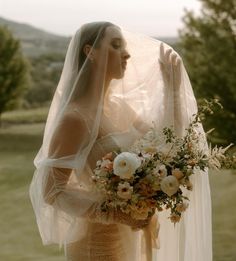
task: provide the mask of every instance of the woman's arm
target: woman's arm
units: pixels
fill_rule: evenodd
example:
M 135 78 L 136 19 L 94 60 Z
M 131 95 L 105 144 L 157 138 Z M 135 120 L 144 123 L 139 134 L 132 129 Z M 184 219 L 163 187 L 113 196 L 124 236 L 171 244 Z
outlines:
M 135 121 L 134 121 L 133 125 L 140 133 L 145 134 L 149 129 L 150 131 L 150 128 L 151 126 L 145 122 L 143 120 L 140 116 L 137 116 Z
M 107 212 L 102 212 L 100 208 L 101 202 L 98 202 L 91 199 L 89 192 L 81 190 L 80 188 L 72 189 L 67 188 L 67 184 L 73 169 L 52 167 L 49 173 L 44 192 L 44 196 L 45 202 L 54 206 L 54 207 L 62 210 L 73 216 L 86 218 L 90 220 L 90 222 L 96 222 L 108 224 L 113 223 L 120 223 L 134 227 L 140 228 L 144 227 L 149 223 L 150 217 L 145 220 L 136 220 L 131 218 L 130 215 L 124 213 L 118 209 L 112 209 Z M 52 140 L 50 144 L 49 153 L 50 157 L 57 158 L 68 156 L 77 153 L 86 138 L 88 139 L 87 135 L 88 131 L 85 122 L 75 114 L 67 114 L 54 133 Z
M 73 155 L 78 152 L 81 145 L 85 139 L 87 130 L 85 122 L 76 112 L 72 112 L 65 115 L 63 119 L 56 129 L 51 140 L 49 147 L 49 157 L 55 159 L 67 156 Z M 44 197 L 45 201 L 49 204 L 53 204 L 57 196 L 64 191 L 70 177 L 72 169 L 67 168 L 51 167 L 48 176 L 44 192 Z
M 165 84 L 167 86 L 168 90 L 166 90 L 166 93 L 168 93 L 168 97 L 165 97 L 168 99 L 172 98 L 173 100 L 173 107 L 174 113 L 173 111 L 174 123 L 174 128 L 177 134 L 177 135 L 181 135 L 182 129 L 182 125 L 183 117 L 181 99 L 181 91 L 180 87 L 181 83 L 181 70 L 182 60 L 178 53 L 168 46 L 169 47 L 165 47 L 163 43 L 161 43 L 160 48 L 160 58 L 159 60 L 160 66 Z
M 168 47 L 164 47 L 164 43 L 161 43 L 160 48 L 160 57 L 159 61 L 161 70 L 165 84 L 167 88 L 173 88 L 172 90 L 168 90 L 166 93 L 171 94 L 173 99 L 174 111 L 174 125 L 176 133 L 180 134 L 182 130 L 182 122 L 183 118 L 181 100 L 181 91 L 180 87 L 181 83 L 181 66 L 182 60 L 180 56 L 172 48 Z M 137 115 L 133 125 L 140 133 L 145 134 L 149 130 L 151 126 L 144 121 L 128 104 L 126 104 L 127 108 L 132 114 Z

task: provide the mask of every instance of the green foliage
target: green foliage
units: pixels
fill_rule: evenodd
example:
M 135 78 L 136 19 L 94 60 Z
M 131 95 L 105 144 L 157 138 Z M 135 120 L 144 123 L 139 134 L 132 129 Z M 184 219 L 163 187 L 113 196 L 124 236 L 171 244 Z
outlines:
M 185 15 L 183 19 L 184 24 L 184 28 L 179 31 L 180 39 L 177 48 L 180 52 L 182 56 L 187 69 L 196 95 L 199 100 L 203 98 L 218 98 L 223 106 L 225 110 L 220 110 L 207 118 L 205 125 L 207 129 L 216 127 L 216 131 L 212 133 L 210 137 L 212 142 L 219 143 L 227 143 L 236 140 L 236 86 L 236 25 L 235 21 L 236 17 L 236 0 L 230 0 L 224 1 L 222 0 L 199 0 L 203 3 L 202 8 L 201 15 L 197 16 L 191 11 L 186 11 Z
M 28 86 L 29 78 L 28 71 L 29 65 L 25 59 L 22 54 L 19 40 L 14 39 L 11 33 L 8 29 L 4 27 L 0 27 L 0 40 L 1 38 L 0 47 L 0 116 L 4 111 L 12 109 L 20 105 L 22 95 L 23 95 L 26 90 Z
M 48 54 L 37 57 L 31 57 L 30 60 L 32 67 L 31 72 L 32 82 L 31 87 L 28 91 L 25 96 L 25 107 L 36 107 L 48 104 L 52 99 L 54 93 L 59 80 L 63 65 L 64 54 L 55 54 L 51 53 L 53 54 Z

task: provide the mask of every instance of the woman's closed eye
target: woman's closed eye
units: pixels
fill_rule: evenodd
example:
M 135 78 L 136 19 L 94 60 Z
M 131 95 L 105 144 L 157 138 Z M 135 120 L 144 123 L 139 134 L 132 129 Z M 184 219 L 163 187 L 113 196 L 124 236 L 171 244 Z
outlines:
M 122 46 L 119 44 L 113 43 L 112 46 L 116 49 L 118 49 Z

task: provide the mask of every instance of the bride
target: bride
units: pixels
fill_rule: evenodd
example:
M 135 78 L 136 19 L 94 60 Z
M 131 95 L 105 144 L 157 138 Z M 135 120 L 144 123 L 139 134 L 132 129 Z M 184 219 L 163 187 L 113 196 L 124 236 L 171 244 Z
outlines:
M 42 240 L 44 245 L 56 243 L 64 247 L 66 260 L 77 261 L 185 261 L 212 261 L 211 214 L 211 204 L 208 174 L 199 172 L 191 176 L 194 190 L 187 193 L 191 204 L 178 224 L 174 226 L 168 218 L 169 214 L 168 210 L 157 212 L 145 220 L 136 220 L 116 208 L 104 213 L 100 208 L 101 196 L 94 188 L 91 175 L 96 166 L 96 162 L 109 152 L 120 149 L 124 151 L 138 138 L 147 132 L 153 121 L 159 130 L 166 126 L 172 126 L 178 136 L 182 136 L 192 116 L 198 110 L 189 79 L 181 58 L 171 47 L 160 41 L 144 35 L 129 32 L 109 22 L 94 22 L 85 24 L 72 37 L 68 48 L 62 73 L 50 107 L 44 132 L 43 143 L 34 160 L 36 169 L 30 187 L 30 196 Z M 152 239 L 147 242 L 144 231 L 148 231 Z

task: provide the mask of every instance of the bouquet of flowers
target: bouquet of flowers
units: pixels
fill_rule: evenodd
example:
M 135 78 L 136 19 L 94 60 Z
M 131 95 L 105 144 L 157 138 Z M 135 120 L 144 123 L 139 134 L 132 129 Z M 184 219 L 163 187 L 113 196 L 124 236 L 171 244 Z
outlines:
M 189 177 L 198 171 L 203 171 L 209 168 L 219 169 L 223 166 L 225 161 L 229 163 L 229 159 L 225 155 L 226 150 L 233 145 L 231 144 L 225 148 L 221 147 L 208 148 L 205 141 L 205 135 L 198 131 L 201 113 L 200 110 L 193 118 L 184 136 L 180 138 L 176 136 L 171 128 L 164 128 L 161 133 L 156 131 L 155 126 L 150 129 L 142 138 L 138 140 L 126 151 L 114 151 L 105 155 L 101 160 L 97 161 L 96 167 L 93 174 L 92 179 L 96 187 L 104 196 L 104 200 L 102 204 L 102 210 L 107 210 L 111 207 L 115 208 L 119 207 L 122 212 L 129 213 L 134 219 L 145 219 L 156 209 L 161 212 L 164 209 L 170 209 L 170 219 L 174 224 L 180 220 L 182 212 L 186 210 L 189 204 L 189 198 L 185 195 L 184 190 L 191 190 L 194 188 Z M 199 146 L 201 142 L 203 146 Z

